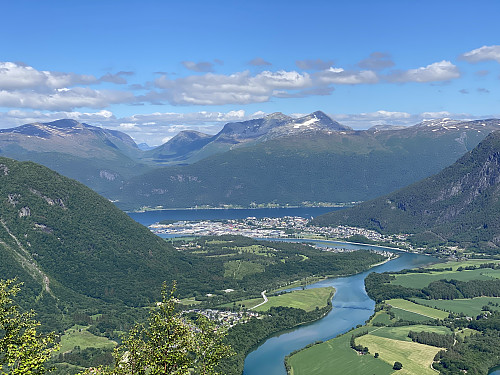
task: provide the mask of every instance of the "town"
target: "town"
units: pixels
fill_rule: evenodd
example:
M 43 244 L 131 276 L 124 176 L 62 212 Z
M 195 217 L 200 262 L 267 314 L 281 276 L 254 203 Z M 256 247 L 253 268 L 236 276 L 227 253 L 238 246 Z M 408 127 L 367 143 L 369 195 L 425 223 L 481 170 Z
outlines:
M 192 221 L 179 221 L 172 223 L 156 223 L 149 226 L 152 231 L 157 234 L 175 237 L 180 236 L 209 236 L 232 235 L 240 235 L 255 238 L 298 238 L 321 239 L 340 239 L 345 240 L 354 237 L 366 238 L 367 240 L 375 242 L 381 242 L 398 246 L 408 247 L 406 240 L 409 235 L 402 234 L 387 236 L 372 230 L 362 228 L 346 226 L 328 227 L 324 227 L 309 225 L 310 220 L 306 218 L 295 216 L 287 216 L 279 218 L 261 218 L 249 217 L 245 219 L 237 219 L 216 221 L 212 220 Z

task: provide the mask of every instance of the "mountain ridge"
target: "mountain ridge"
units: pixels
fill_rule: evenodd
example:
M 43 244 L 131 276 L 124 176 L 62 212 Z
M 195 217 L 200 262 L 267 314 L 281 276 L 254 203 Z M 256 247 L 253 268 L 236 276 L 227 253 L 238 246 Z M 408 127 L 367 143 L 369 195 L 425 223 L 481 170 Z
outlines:
M 490 134 L 472 150 L 441 172 L 395 192 L 340 212 L 334 212 L 316 217 L 314 222 L 319 225 L 336 225 L 340 223 L 364 227 L 387 233 L 406 232 L 416 234 L 427 241 L 456 243 L 466 247 L 477 247 L 484 251 L 500 253 L 500 221 L 497 214 L 500 207 L 500 130 Z

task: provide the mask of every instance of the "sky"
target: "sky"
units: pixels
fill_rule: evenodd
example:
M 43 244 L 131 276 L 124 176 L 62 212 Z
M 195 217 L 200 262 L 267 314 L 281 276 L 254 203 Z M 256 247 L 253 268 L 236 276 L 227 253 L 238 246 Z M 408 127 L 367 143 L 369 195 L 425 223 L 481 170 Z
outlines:
M 366 129 L 374 125 L 412 125 L 427 119 L 439 118 L 472 119 L 500 117 L 500 34 L 498 27 L 500 1 L 426 0 L 322 0 L 182 1 L 76 0 L 18 1 L 3 1 L 0 22 L 0 129 L 38 121 L 43 122 L 66 118 L 125 132 L 139 144 L 160 145 L 182 130 L 191 129 L 215 135 L 227 122 L 247 120 L 275 112 L 298 116 L 321 110 L 336 120 L 357 129 Z

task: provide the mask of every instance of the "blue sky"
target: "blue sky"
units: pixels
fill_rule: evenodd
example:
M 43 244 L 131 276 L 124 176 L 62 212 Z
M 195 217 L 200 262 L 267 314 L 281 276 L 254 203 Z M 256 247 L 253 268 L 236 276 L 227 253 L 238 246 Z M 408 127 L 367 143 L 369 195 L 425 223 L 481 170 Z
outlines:
M 299 115 L 321 110 L 341 122 L 358 129 L 380 124 L 412 125 L 424 119 L 443 117 L 470 119 L 500 116 L 500 35 L 498 28 L 499 1 L 355 1 L 226 1 L 222 0 L 204 1 L 21 1 L 2 3 L 0 50 L 0 127 L 7 128 L 30 122 L 70 117 L 91 124 L 125 131 L 137 141 L 154 145 L 162 143 L 183 129 L 195 129 L 210 133 L 216 133 L 226 122 L 243 120 L 274 112 Z

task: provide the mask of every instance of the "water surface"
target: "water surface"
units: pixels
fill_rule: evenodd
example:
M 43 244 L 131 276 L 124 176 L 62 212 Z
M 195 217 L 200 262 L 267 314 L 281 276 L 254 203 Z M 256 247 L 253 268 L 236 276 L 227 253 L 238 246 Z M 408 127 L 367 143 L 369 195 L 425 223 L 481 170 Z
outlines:
M 244 375 L 286 375 L 284 364 L 284 357 L 293 351 L 304 347 L 309 344 L 319 340 L 325 341 L 345 332 L 359 324 L 363 324 L 373 314 L 375 302 L 368 297 L 364 288 L 364 279 L 371 272 L 397 271 L 407 268 L 413 268 L 436 262 L 436 258 L 423 255 L 395 251 L 400 255 L 398 258 L 359 274 L 351 276 L 324 280 L 307 287 L 312 288 L 333 286 L 336 290 L 332 303 L 332 311 L 325 317 L 315 322 L 272 337 L 266 341 L 254 351 L 248 355 L 245 361 Z M 343 247 L 360 248 L 373 248 L 370 246 L 347 244 L 342 244 Z M 335 243 L 335 246 L 341 246 L 342 243 Z
M 127 214 L 136 221 L 146 226 L 164 220 L 194 221 L 201 220 L 217 220 L 240 219 L 244 219 L 248 217 L 258 217 L 256 218 L 271 217 L 298 216 L 306 218 L 312 218 L 331 211 L 342 209 L 341 207 L 301 207 L 299 208 L 269 208 L 247 209 L 190 209 L 168 210 L 160 210 L 140 212 L 131 212 Z

